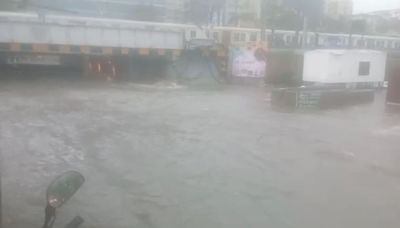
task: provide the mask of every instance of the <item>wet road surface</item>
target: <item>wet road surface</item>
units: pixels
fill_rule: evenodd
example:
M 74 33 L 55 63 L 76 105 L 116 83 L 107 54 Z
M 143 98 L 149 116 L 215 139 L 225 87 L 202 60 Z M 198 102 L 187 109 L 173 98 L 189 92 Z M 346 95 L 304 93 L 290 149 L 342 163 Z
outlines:
M 1 142 L 5 226 L 10 227 L 42 227 L 45 189 L 53 177 L 67 170 L 78 170 L 86 176 L 86 183 L 66 205 L 59 210 L 56 226 L 60 227 L 77 214 L 85 218 L 84 227 L 117 228 L 134 227 L 149 228 L 260 227 L 293 228 L 336 227 L 398 227 L 400 223 L 400 119 L 398 114 L 385 112 L 382 95 L 372 104 L 333 110 L 299 113 L 276 112 L 269 107 L 265 89 L 229 87 L 213 90 L 174 89 L 140 86 L 127 83 L 85 83 L 51 80 L 24 82 L 1 82 L 0 89 Z

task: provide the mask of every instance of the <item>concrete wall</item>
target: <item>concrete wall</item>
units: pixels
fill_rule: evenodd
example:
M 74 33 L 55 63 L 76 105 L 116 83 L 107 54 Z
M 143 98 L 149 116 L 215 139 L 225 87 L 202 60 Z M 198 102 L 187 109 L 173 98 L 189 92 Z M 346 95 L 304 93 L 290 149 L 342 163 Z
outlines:
M 56 44 L 67 45 L 90 46 L 112 47 L 133 48 L 149 48 L 172 49 L 182 49 L 182 37 L 181 33 L 173 31 L 158 31 L 146 29 L 110 28 L 105 27 L 70 25 L 64 25 L 44 23 L 11 22 L 5 21 L 0 21 L 0 43 L 18 43 L 41 44 Z

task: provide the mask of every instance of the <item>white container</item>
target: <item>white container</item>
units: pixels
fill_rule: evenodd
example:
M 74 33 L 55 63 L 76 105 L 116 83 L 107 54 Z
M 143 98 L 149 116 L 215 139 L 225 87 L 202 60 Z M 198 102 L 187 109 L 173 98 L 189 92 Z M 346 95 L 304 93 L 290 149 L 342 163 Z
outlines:
M 385 52 L 370 50 L 331 50 L 319 49 L 321 50 L 316 50 L 305 52 L 304 57 L 303 77 L 303 81 L 307 82 L 326 83 L 352 83 L 375 82 L 384 82 L 385 75 L 386 61 L 387 56 Z

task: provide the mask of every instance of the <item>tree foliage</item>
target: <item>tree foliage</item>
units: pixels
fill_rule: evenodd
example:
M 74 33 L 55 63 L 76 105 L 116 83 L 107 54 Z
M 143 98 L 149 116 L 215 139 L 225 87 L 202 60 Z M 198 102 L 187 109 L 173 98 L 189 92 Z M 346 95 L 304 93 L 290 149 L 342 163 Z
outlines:
M 203 0 L 189 0 L 188 4 L 188 8 L 187 8 L 185 17 L 187 21 L 200 25 L 207 24 L 211 23 L 214 19 L 219 20 L 221 15 L 222 10 L 225 5 L 225 0 L 211 0 L 207 1 Z
M 139 5 L 134 8 L 130 18 L 131 19 L 143 21 L 162 21 L 162 18 L 163 14 L 161 9 L 156 7 L 153 5 Z
M 324 32 L 339 33 L 346 33 L 350 32 L 351 28 L 351 20 L 348 20 L 350 19 L 344 17 L 336 18 L 327 17 L 323 17 L 323 18 L 321 21 L 321 23 L 320 30 Z
M 266 0 L 262 6 L 262 19 L 266 26 L 270 28 L 283 29 L 297 30 L 301 29 L 303 16 L 306 16 L 311 19 L 310 28 L 317 28 L 322 17 L 323 11 L 323 0 Z
M 367 24 L 365 20 L 357 19 L 358 20 L 353 20 L 351 23 L 351 31 L 352 33 L 361 34 L 365 34 L 367 30 Z
M 29 3 L 29 1 L 27 0 L 0 0 L 0 10 L 7 11 L 23 10 L 26 9 Z
M 389 34 L 400 33 L 400 20 L 395 18 L 381 18 L 380 20 L 376 20 L 375 29 L 373 32 L 381 34 Z
M 318 19 L 322 17 L 323 13 L 324 4 L 324 0 L 283 0 L 285 5 L 295 10 L 300 14 L 310 18 L 313 19 Z

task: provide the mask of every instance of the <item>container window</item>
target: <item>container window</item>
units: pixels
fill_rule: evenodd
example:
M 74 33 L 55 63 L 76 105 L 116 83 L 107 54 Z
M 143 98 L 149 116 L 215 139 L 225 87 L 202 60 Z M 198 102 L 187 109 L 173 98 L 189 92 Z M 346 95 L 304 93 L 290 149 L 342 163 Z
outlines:
M 370 62 L 360 62 L 359 65 L 359 76 L 369 76 L 370 74 Z

